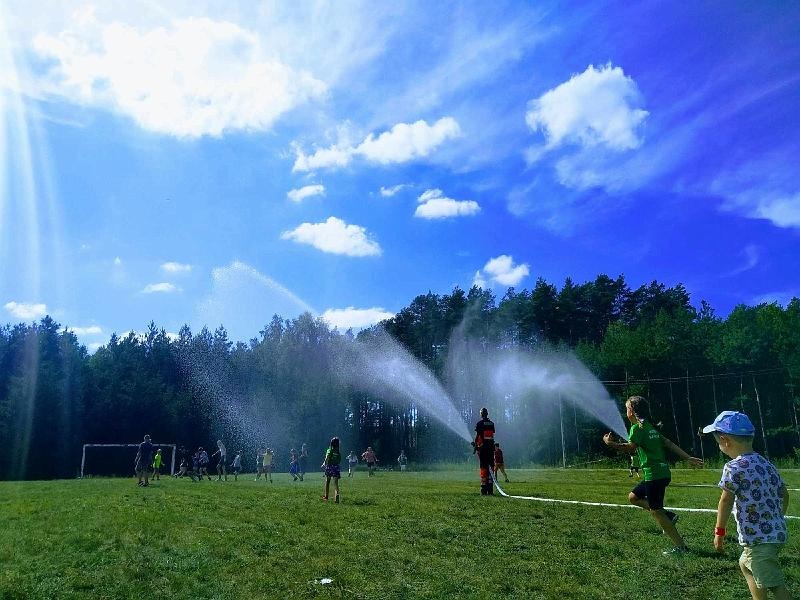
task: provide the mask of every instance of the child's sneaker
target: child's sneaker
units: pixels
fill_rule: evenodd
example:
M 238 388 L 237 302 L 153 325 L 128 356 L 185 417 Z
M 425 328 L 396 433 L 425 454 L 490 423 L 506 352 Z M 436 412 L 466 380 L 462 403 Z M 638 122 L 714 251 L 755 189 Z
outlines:
M 666 557 L 677 556 L 684 556 L 689 554 L 691 552 L 687 546 L 677 546 L 673 548 L 662 552 L 662 555 Z
M 328 501 L 328 496 L 323 495 L 321 499 L 324 501 Z

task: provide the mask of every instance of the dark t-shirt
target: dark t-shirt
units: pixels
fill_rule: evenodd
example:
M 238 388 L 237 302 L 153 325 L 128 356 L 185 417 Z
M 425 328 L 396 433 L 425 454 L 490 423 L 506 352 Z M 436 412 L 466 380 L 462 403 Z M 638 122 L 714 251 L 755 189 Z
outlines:
M 493 446 L 494 440 L 495 427 L 493 422 L 487 418 L 478 421 L 475 428 L 476 434 L 476 443 L 479 445 L 486 441 L 490 441 Z
M 152 443 L 147 441 L 143 441 L 139 447 L 140 461 L 144 464 L 148 465 L 152 462 L 154 447 Z

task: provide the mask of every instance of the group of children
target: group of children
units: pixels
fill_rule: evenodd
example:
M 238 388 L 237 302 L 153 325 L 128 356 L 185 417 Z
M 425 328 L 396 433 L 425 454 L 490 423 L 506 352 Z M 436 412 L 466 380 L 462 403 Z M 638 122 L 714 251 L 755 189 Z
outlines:
M 737 526 L 739 543 L 743 548 L 739 565 L 753 599 L 758 600 L 766 599 L 769 591 L 780 600 L 790 598 L 777 557 L 789 538 L 785 517 L 789 502 L 788 490 L 775 466 L 753 449 L 754 427 L 746 413 L 726 410 L 717 416 L 713 423 L 703 428 L 703 434 L 712 433 L 722 453 L 732 459 L 724 465 L 719 485 L 721 493 L 712 543 L 717 551 L 723 551 L 727 531 L 726 525 L 733 510 Z M 632 396 L 625 402 L 626 414 L 631 424 L 627 442 L 615 441 L 609 432 L 602 439 L 610 447 L 637 457 L 644 477 L 629 494 L 629 502 L 648 511 L 675 545 L 672 549 L 665 551 L 664 555 L 683 555 L 690 551 L 675 526 L 679 515 L 664 508 L 664 493 L 671 480 L 670 470 L 664 453 L 668 450 L 695 466 L 702 466 L 702 460 L 691 456 L 665 437 L 653 426 L 647 401 L 639 396 Z M 631 462 L 630 477 L 634 475 L 635 463 Z

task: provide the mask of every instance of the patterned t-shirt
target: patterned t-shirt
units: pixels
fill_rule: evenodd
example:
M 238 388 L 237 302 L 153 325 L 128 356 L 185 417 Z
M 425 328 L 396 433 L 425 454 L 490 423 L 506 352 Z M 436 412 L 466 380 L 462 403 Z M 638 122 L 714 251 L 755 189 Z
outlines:
M 730 491 L 735 495 L 734 511 L 738 532 L 739 544 L 745 546 L 767 543 L 785 543 L 789 537 L 782 509 L 782 491 L 785 485 L 776 468 L 766 459 L 756 452 L 741 455 L 725 464 L 719 484 L 720 488 Z

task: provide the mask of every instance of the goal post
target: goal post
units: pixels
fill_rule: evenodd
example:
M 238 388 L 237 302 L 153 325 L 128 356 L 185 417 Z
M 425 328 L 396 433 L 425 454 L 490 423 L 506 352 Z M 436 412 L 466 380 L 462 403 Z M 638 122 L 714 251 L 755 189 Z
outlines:
M 84 478 L 85 472 L 87 449 L 90 448 L 125 448 L 138 449 L 140 443 L 117 444 L 97 443 L 88 443 L 83 445 L 80 472 L 80 478 Z M 153 443 L 154 448 L 171 449 L 170 470 L 170 475 L 175 474 L 175 467 L 177 444 L 163 444 Z

